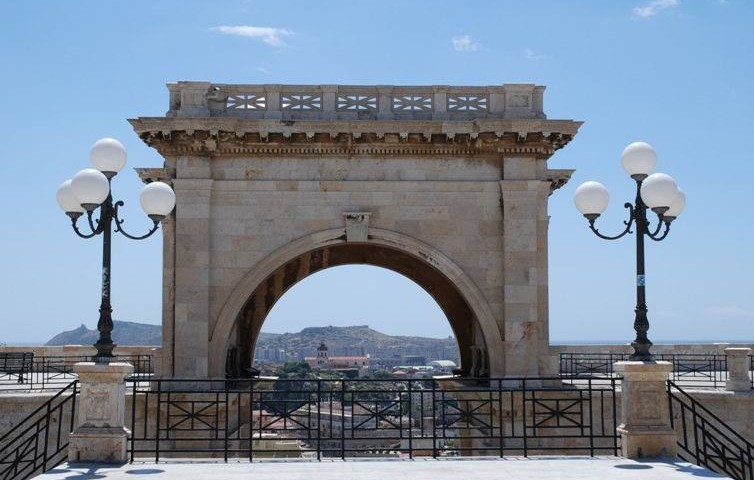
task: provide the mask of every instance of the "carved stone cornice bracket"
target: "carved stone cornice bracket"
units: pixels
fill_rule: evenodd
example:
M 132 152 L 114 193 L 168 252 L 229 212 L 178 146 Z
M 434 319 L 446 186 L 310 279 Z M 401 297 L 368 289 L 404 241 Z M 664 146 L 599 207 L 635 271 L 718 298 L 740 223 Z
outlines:
M 550 182 L 550 194 L 565 185 L 570 179 L 575 170 L 571 169 L 548 169 L 546 173 L 545 179 Z
M 138 118 L 130 121 L 142 140 L 165 156 L 196 154 L 217 156 L 246 154 L 262 155 L 431 155 L 524 154 L 548 157 L 572 139 L 582 123 L 568 120 L 481 120 L 465 122 L 433 121 L 303 121 L 247 120 L 221 118 Z
M 146 184 L 156 181 L 164 182 L 170 184 L 175 177 L 175 169 L 169 168 L 136 168 L 134 169 L 141 180 Z

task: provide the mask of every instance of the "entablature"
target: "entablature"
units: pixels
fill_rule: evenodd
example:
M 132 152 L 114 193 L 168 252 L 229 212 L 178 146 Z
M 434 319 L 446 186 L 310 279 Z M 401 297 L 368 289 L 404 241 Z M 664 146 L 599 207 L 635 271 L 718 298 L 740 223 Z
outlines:
M 180 118 L 161 117 L 134 119 L 130 121 L 140 138 L 164 155 L 208 154 L 213 156 L 247 154 L 264 155 L 468 155 L 488 153 L 495 154 L 522 154 L 548 157 L 568 143 L 577 132 L 581 122 L 569 120 L 552 120 L 534 119 L 504 120 L 486 119 L 469 121 L 365 120 L 302 120 L 298 121 L 238 119 L 234 118 Z

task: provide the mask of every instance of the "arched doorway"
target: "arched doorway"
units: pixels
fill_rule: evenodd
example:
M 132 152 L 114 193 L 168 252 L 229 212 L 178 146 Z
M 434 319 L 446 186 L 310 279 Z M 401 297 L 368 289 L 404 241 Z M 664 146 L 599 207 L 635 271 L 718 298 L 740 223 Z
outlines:
M 459 346 L 460 368 L 472 376 L 499 374 L 503 371 L 503 355 L 488 358 L 488 351 L 503 352 L 502 339 L 492 314 L 483 297 L 463 272 L 439 252 L 420 242 L 389 231 L 371 230 L 368 242 L 347 242 L 340 229 L 315 234 L 292 243 L 269 256 L 264 262 L 252 269 L 234 290 L 221 312 L 219 320 L 210 338 L 210 370 L 214 376 L 220 376 L 226 372 L 229 351 L 233 351 L 236 365 L 250 365 L 255 345 L 263 324 L 273 306 L 293 285 L 310 275 L 328 268 L 344 265 L 371 265 L 386 268 L 405 276 L 423 288 L 438 304 L 447 318 Z

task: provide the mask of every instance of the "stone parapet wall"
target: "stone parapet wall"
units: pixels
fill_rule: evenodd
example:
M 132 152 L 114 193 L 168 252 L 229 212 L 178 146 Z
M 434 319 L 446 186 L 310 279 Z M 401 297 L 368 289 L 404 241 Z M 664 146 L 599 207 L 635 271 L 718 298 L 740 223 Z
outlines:
M 656 354 L 708 354 L 725 355 L 725 349 L 731 347 L 743 347 L 754 348 L 754 343 L 722 343 L 692 344 L 656 344 L 652 346 L 651 351 Z M 562 353 L 594 353 L 605 354 L 610 353 L 629 354 L 633 352 L 631 345 L 627 344 L 609 344 L 587 345 L 566 345 L 550 344 L 550 353 L 557 358 Z
M 559 372 L 561 367 L 560 362 L 561 354 L 583 354 L 602 355 L 613 354 L 628 355 L 634 352 L 630 344 L 605 344 L 583 345 L 551 345 L 549 346 L 550 360 L 553 371 Z M 748 343 L 744 344 L 720 343 L 709 343 L 705 344 L 656 344 L 651 347 L 651 353 L 658 355 L 664 354 L 669 355 L 713 355 L 726 356 L 725 349 L 731 347 L 747 347 L 751 348 L 753 344 Z
M 340 85 L 272 85 L 217 84 L 208 82 L 181 81 L 168 84 L 170 95 L 170 109 L 165 116 L 172 117 L 213 117 L 224 116 L 255 119 L 296 120 L 349 119 L 408 120 L 465 120 L 479 118 L 545 118 L 543 107 L 543 95 L 545 87 L 532 84 L 508 84 L 492 86 L 402 86 L 386 85 L 378 86 Z
M 706 407 L 717 416 L 725 423 L 745 438 L 751 443 L 754 443 L 754 390 L 747 392 L 734 392 L 718 390 L 713 391 L 707 390 L 683 390 Z
M 96 349 L 90 345 L 41 346 L 5 346 L 0 346 L 0 353 L 21 352 L 32 352 L 36 356 L 69 356 L 73 357 L 92 356 L 96 354 Z M 132 355 L 151 355 L 158 358 L 161 352 L 161 347 L 157 346 L 117 346 L 114 352 L 115 355 L 131 356 Z M 157 358 L 153 358 L 153 363 L 157 363 Z

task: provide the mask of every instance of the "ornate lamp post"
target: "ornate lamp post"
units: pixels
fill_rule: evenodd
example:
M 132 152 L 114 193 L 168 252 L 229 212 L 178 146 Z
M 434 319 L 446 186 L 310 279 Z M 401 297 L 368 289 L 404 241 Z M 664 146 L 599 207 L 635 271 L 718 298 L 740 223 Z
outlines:
M 664 240 L 669 233 L 670 225 L 679 215 L 685 207 L 685 195 L 671 176 L 661 173 L 653 173 L 657 160 L 655 151 L 648 143 L 636 142 L 627 146 L 622 153 L 621 162 L 624 169 L 636 181 L 636 195 L 634 204 L 626 202 L 623 206 L 628 209 L 628 219 L 624 221 L 625 229 L 620 234 L 613 236 L 604 235 L 595 226 L 595 221 L 608 206 L 609 196 L 607 189 L 600 183 L 592 181 L 585 182 L 577 188 L 574 200 L 577 207 L 588 220 L 590 229 L 600 238 L 608 240 L 615 240 L 633 232 L 632 228 L 635 224 L 636 244 L 636 302 L 634 328 L 636 332 L 636 338 L 632 343 L 634 350 L 630 360 L 651 361 L 652 357 L 650 350 L 652 343 L 647 336 L 649 326 L 645 294 L 644 236 L 656 241 Z M 653 227 L 646 215 L 649 208 L 657 215 L 657 224 Z
M 172 211 L 175 205 L 175 195 L 170 186 L 161 182 L 152 182 L 144 187 L 140 195 L 141 207 L 154 223 L 151 229 L 144 235 L 134 236 L 126 232 L 122 225 L 124 221 L 119 214 L 119 208 L 125 205 L 123 201 L 113 202 L 111 190 L 111 180 L 126 164 L 126 150 L 119 141 L 109 138 L 103 138 L 94 144 L 90 153 L 90 161 L 95 168 L 87 168 L 80 171 L 71 179 L 65 181 L 58 190 L 57 199 L 60 206 L 71 219 L 72 228 L 79 237 L 89 239 L 101 234 L 103 239 L 102 274 L 102 289 L 98 323 L 99 339 L 94 345 L 97 350 L 95 362 L 109 362 L 114 356 L 112 352 L 115 345 L 112 341 L 111 334 L 113 327 L 110 297 L 111 236 L 114 222 L 114 231 L 122 234 L 129 239 L 140 240 L 147 238 L 157 231 L 160 221 Z M 77 221 L 85 212 L 89 230 L 83 233 L 77 225 Z M 94 211 L 99 208 L 99 219 L 93 220 Z

